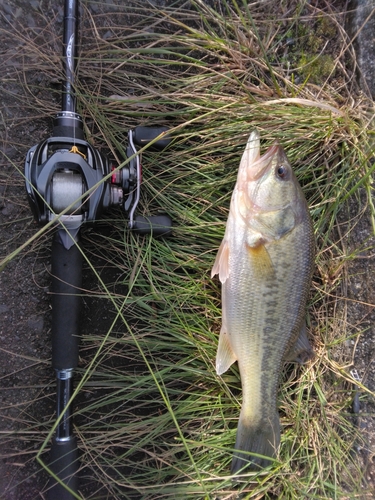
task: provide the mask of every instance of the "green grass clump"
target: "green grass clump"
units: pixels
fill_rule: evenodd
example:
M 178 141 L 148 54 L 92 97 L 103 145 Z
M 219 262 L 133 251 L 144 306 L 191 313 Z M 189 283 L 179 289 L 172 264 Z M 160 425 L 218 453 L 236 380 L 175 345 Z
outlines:
M 114 19 L 110 37 L 104 39 L 100 16 L 84 16 L 77 91 L 87 135 L 96 147 L 108 147 L 121 163 L 126 153 L 125 131 L 137 125 L 169 125 L 173 142 L 162 152 L 144 151 L 141 213 L 167 212 L 174 221 L 173 237 L 166 239 L 142 238 L 126 231 L 123 217 L 115 215 L 105 222 L 112 230 L 95 238 L 95 249 L 90 248 L 90 233 L 84 233 L 87 267 L 95 268 L 96 259 L 109 263 L 117 278 L 109 284 L 97 274 L 99 288 L 87 296 L 88 301 L 94 293 L 102 310 L 111 310 L 114 320 L 106 333 L 84 335 L 78 395 L 77 428 L 84 476 L 97 485 L 97 494 L 91 498 L 196 499 L 235 498 L 241 491 L 247 499 L 270 498 L 354 498 L 361 489 L 362 471 L 352 447 L 361 439 L 349 415 L 353 391 L 344 358 L 337 361 L 328 350 L 345 345 L 346 339 L 329 320 L 332 293 L 340 303 L 340 285 L 346 264 L 355 255 L 343 247 L 337 222 L 355 197 L 375 214 L 371 202 L 370 130 L 367 126 L 365 107 L 352 107 L 352 91 L 343 62 L 344 50 L 333 54 L 321 47 L 317 65 L 328 62 L 318 81 L 305 77 L 297 85 L 294 75 L 312 71 L 314 54 L 305 55 L 304 71 L 288 66 L 288 54 L 283 43 L 299 21 L 317 28 L 329 14 L 312 11 L 306 2 L 281 2 L 299 9 L 280 21 L 269 3 L 222 2 L 217 10 L 199 0 L 175 7 L 132 6 L 127 12 L 130 22 L 125 28 Z M 279 460 L 272 469 L 246 475 L 237 484 L 232 483 L 229 473 L 241 400 L 240 381 L 236 366 L 218 378 L 214 366 L 221 315 L 219 283 L 210 279 L 210 272 L 224 229 L 239 163 L 248 135 L 255 127 L 260 130 L 263 150 L 275 141 L 282 143 L 305 191 L 314 221 L 318 250 L 309 311 L 310 332 L 317 356 L 308 366 L 290 368 L 285 372 L 279 402 L 283 428 Z M 336 17 L 331 13 L 337 47 L 348 44 Z M 344 221 L 348 235 L 359 216 Z M 345 300 L 340 315 L 344 318 Z M 295 52 L 289 58 L 296 63 Z

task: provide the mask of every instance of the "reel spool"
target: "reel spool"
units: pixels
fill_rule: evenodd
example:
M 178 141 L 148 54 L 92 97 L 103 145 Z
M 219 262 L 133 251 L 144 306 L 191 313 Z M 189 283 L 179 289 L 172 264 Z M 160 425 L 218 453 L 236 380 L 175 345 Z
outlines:
M 69 215 L 74 213 L 79 214 L 82 212 L 83 206 L 82 196 L 86 190 L 81 175 L 71 170 L 66 170 L 63 172 L 57 172 L 52 176 L 51 199 L 51 208 L 55 213 L 59 213 L 70 207 L 67 213 Z

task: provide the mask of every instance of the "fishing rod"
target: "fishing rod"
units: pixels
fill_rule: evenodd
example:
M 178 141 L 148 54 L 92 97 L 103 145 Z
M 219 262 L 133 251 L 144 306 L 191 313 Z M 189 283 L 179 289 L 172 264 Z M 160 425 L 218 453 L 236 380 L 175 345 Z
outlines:
M 73 374 L 78 365 L 79 343 L 79 324 L 81 304 L 82 268 L 82 253 L 79 246 L 80 230 L 83 224 L 92 223 L 100 217 L 103 212 L 113 206 L 122 206 L 128 218 L 128 228 L 140 234 L 167 235 L 171 232 L 171 219 L 166 215 L 143 217 L 135 214 L 140 197 L 141 183 L 141 158 L 135 146 L 144 146 L 152 142 L 152 146 L 162 150 L 170 141 L 165 127 L 138 127 L 128 132 L 128 143 L 126 151 L 128 162 L 121 170 L 102 153 L 85 140 L 82 117 L 77 113 L 74 80 L 76 68 L 78 0 L 65 0 L 64 13 L 63 52 L 64 81 L 62 85 L 62 109 L 55 117 L 51 136 L 28 150 L 25 165 L 26 189 L 30 206 L 37 222 L 43 225 L 51 222 L 56 226 L 51 246 L 52 301 L 52 366 L 56 374 L 56 416 L 58 423 L 52 442 L 48 466 L 58 479 L 51 478 L 48 493 L 50 500 L 72 500 L 78 492 L 79 457 L 76 437 L 73 432 L 71 399 L 73 394 Z

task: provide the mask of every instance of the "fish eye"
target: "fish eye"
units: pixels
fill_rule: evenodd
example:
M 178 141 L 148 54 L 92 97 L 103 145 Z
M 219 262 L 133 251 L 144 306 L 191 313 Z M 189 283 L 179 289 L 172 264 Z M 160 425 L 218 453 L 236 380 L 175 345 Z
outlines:
M 281 165 L 277 167 L 276 172 L 278 177 L 282 179 L 285 178 L 285 177 L 287 173 L 287 168 L 283 165 Z

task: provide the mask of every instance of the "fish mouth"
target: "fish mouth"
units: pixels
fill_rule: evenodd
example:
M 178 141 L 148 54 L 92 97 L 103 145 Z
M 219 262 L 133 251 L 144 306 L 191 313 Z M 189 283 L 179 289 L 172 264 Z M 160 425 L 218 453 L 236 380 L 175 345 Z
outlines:
M 263 155 L 257 160 L 248 166 L 247 171 L 247 178 L 249 181 L 253 181 L 257 180 L 263 176 L 272 166 L 283 162 L 285 158 L 285 154 L 283 148 L 279 144 L 275 144 L 270 146 L 264 155 Z

